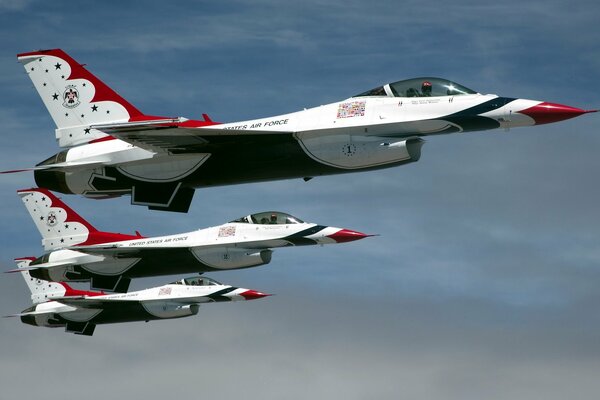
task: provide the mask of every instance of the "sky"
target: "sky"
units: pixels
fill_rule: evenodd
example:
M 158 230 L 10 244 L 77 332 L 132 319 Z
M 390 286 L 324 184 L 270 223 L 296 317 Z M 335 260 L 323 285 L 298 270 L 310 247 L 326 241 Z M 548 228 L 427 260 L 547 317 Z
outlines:
M 129 205 L 129 198 L 100 201 L 65 195 L 61 198 L 101 230 L 150 236 L 183 232 L 220 224 L 257 211 L 277 209 L 310 221 L 380 235 L 343 245 L 275 250 L 270 265 L 208 275 L 222 282 L 276 294 L 259 301 L 204 305 L 196 317 L 174 320 L 98 326 L 92 338 L 24 325 L 17 318 L 0 318 L 0 397 L 59 399 L 82 395 L 89 399 L 207 397 L 278 399 L 332 398 L 357 399 L 588 399 L 600 392 L 600 268 L 599 229 L 600 114 L 592 114 L 556 124 L 428 138 L 418 163 L 389 169 L 313 179 L 280 181 L 197 190 L 189 214 L 160 213 Z M 62 48 L 146 114 L 199 118 L 203 112 L 222 123 L 278 115 L 341 100 L 385 83 L 421 76 L 442 76 L 480 92 L 560 103 L 587 109 L 600 108 L 600 26 L 598 1 L 371 1 L 178 1 L 82 2 L 0 0 L 0 159 L 0 171 L 31 166 L 57 152 L 53 123 L 15 55 L 42 48 Z M 14 257 L 42 255 L 40 237 L 15 192 L 35 185 L 31 173 L 0 176 L 0 270 L 12 269 Z M 0 315 L 14 314 L 30 306 L 29 294 L 20 275 L 3 273 L 0 277 Z M 131 290 L 157 286 L 179 276 L 134 280 Z

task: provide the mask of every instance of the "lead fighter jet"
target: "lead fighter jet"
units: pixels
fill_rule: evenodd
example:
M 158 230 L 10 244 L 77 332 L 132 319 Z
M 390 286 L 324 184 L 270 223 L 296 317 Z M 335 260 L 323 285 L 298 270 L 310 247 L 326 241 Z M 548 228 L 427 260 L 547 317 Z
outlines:
M 178 280 L 163 286 L 122 294 L 106 294 L 102 292 L 83 291 L 74 289 L 62 282 L 55 283 L 38 280 L 30 276 L 27 267 L 34 258 L 21 258 L 16 260 L 27 285 L 31 292 L 32 306 L 20 313 L 11 316 L 21 318 L 22 322 L 30 325 L 54 328 L 64 327 L 67 332 L 90 336 L 94 333 L 96 324 L 104 324 L 179 318 L 196 315 L 201 304 L 208 303 L 259 299 L 269 295 L 257 291 L 225 285 L 205 277 L 194 277 Z
M 59 192 L 97 198 L 131 195 L 131 204 L 146 205 L 151 209 L 184 212 L 189 208 L 195 188 L 292 178 L 303 178 L 384 168 L 419 161 L 424 136 L 544 124 L 572 118 L 592 111 L 546 102 L 482 94 L 445 79 L 427 77 L 389 83 L 338 102 L 283 115 L 225 124 L 216 123 L 205 115 L 203 120 L 146 115 L 115 92 L 62 50 L 54 49 L 18 54 L 18 59 L 23 65 L 56 124 L 56 140 L 64 150 L 33 167 L 37 185 Z
M 245 268 L 263 265 L 271 261 L 272 249 L 280 247 L 339 243 L 353 241 L 370 236 L 356 231 L 308 223 L 283 212 L 266 212 L 249 215 L 221 225 L 186 233 L 156 237 L 144 237 L 138 233 L 131 235 L 99 231 L 49 191 L 45 189 L 27 189 L 18 193 L 42 236 L 42 243 L 46 253 L 32 261 L 26 268 L 34 278 L 57 282 L 90 281 L 92 288 L 121 292 L 127 292 L 131 278 Z M 21 272 L 20 268 L 8 272 Z

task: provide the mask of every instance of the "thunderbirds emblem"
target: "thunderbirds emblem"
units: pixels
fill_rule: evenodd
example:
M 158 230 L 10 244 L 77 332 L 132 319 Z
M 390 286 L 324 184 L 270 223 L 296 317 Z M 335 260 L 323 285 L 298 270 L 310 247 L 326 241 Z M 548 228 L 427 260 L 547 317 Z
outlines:
M 56 225 L 57 221 L 57 218 L 55 213 L 53 212 L 49 212 L 46 219 L 48 227 L 49 226 L 53 226 Z
M 67 108 L 73 108 L 77 107 L 80 103 L 79 98 L 79 94 L 75 86 L 74 85 L 70 85 L 68 86 L 67 86 L 64 93 L 63 94 L 63 106 Z

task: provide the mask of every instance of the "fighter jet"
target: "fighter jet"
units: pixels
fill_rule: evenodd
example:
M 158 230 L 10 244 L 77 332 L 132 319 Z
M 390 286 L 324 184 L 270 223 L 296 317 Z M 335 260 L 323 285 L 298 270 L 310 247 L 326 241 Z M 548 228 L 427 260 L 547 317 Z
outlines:
M 166 285 L 123 294 L 107 294 L 103 292 L 85 291 L 74 289 L 64 282 L 48 282 L 31 277 L 26 267 L 36 258 L 21 258 L 16 260 L 30 291 L 33 305 L 22 312 L 11 316 L 20 317 L 22 322 L 30 325 L 54 328 L 65 327 L 66 332 L 89 336 L 93 335 L 96 325 L 116 323 L 178 318 L 196 315 L 201 304 L 215 302 L 250 300 L 262 298 L 269 295 L 253 290 L 224 285 L 206 277 L 192 277 L 178 280 Z
M 17 191 L 42 237 L 42 244 L 46 253 L 32 261 L 27 268 L 33 278 L 56 282 L 90 281 L 92 288 L 126 293 L 132 278 L 254 267 L 270 263 L 273 249 L 280 247 L 340 243 L 362 239 L 370 235 L 351 230 L 308 223 L 286 213 L 271 211 L 252 214 L 222 225 L 174 235 L 154 237 L 145 237 L 138 233 L 131 235 L 99 231 L 49 191 L 37 188 Z M 20 272 L 19 268 L 7 272 Z
M 219 124 L 204 114 L 202 120 L 147 115 L 119 95 L 62 50 L 54 49 L 24 53 L 17 55 L 57 126 L 56 139 L 63 150 L 43 161 L 33 168 L 37 185 L 59 192 L 97 198 L 131 195 L 132 204 L 144 205 L 155 210 L 187 212 L 196 188 L 293 178 L 305 178 L 391 167 L 419 161 L 424 136 L 545 124 L 564 120 L 594 111 L 546 102 L 482 94 L 447 79 L 426 77 L 388 83 L 337 102 L 288 114 L 237 122 Z

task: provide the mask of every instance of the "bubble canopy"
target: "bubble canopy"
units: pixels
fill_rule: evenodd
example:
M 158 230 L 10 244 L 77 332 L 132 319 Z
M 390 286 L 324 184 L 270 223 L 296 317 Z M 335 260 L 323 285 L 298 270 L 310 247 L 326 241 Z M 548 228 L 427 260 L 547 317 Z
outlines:
M 273 211 L 268 211 L 266 212 L 256 213 L 251 215 L 239 218 L 229 222 L 232 223 L 237 223 L 260 224 L 265 225 L 269 224 L 273 225 L 296 224 L 303 223 L 303 221 L 289 214 L 281 212 Z
M 380 86 L 352 97 L 430 97 L 451 96 L 475 94 L 478 93 L 464 86 L 443 78 L 426 77 L 404 80 Z
M 187 286 L 210 286 L 221 285 L 220 283 L 213 279 L 206 277 L 190 277 L 172 282 L 170 284 L 182 285 Z

